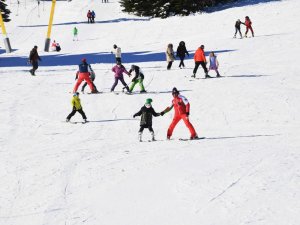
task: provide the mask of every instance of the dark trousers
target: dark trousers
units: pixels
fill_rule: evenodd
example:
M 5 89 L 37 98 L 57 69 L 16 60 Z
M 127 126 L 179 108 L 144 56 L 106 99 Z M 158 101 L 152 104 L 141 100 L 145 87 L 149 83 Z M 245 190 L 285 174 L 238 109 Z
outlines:
M 120 62 L 121 64 L 121 57 L 116 57 L 116 63 Z
M 235 38 L 238 31 L 240 35 L 241 38 L 242 36 L 242 34 L 240 28 L 234 28 L 236 29 L 234 37 L 235 35 Z
M 97 89 L 94 83 L 95 78 L 93 78 L 91 79 L 94 90 L 97 91 Z M 82 87 L 81 91 L 84 92 L 85 87 L 87 86 L 87 82 L 85 82 Z
M 95 17 L 92 17 L 91 20 L 92 23 L 95 23 L 95 19 L 94 21 Z
M 124 78 L 122 77 L 115 77 L 115 81 L 112 87 L 111 86 L 111 91 L 115 91 L 114 90 L 117 85 L 119 80 L 120 80 L 120 81 L 124 86 L 129 93 L 129 88 L 125 81 L 124 82 Z
M 204 70 L 205 73 L 208 73 L 208 70 L 207 70 L 205 62 L 201 61 L 197 61 L 196 60 L 195 65 L 193 72 L 194 76 L 196 74 L 199 66 L 200 64 Z
M 144 132 L 142 131 L 146 128 L 148 128 L 150 132 L 154 132 L 153 127 L 152 129 L 152 124 L 151 126 L 145 125 L 141 125 L 139 131 L 140 132 Z
M 82 115 L 83 120 L 84 119 L 88 119 L 87 118 L 83 110 L 82 109 L 82 108 L 78 110 L 75 109 L 77 108 L 73 107 L 73 109 L 71 113 L 67 116 L 67 119 L 70 120 L 72 116 L 73 117 L 77 111 Z
M 184 68 L 185 66 L 184 61 L 184 57 L 180 57 L 180 62 L 179 67 L 183 66 Z
M 167 69 L 170 70 L 173 62 L 171 61 L 169 62 L 168 63 Z
M 31 74 L 35 75 L 35 72 L 38 68 L 38 61 L 33 61 L 32 64 L 32 69 L 30 70 Z
M 92 23 L 92 18 L 90 17 L 88 17 L 88 23 Z

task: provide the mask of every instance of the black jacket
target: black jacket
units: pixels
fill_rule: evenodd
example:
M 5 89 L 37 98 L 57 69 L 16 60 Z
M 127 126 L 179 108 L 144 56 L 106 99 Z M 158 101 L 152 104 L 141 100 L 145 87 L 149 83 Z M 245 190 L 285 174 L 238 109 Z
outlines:
M 128 72 L 131 74 L 131 72 L 135 71 L 135 75 L 132 80 L 133 81 L 137 80 L 138 79 L 144 79 L 144 75 L 141 71 L 139 67 L 135 65 L 134 64 Z
M 41 60 L 39 56 L 36 48 L 33 48 L 30 53 L 29 58 L 30 61 L 33 62 L 38 62 L 38 60 Z
M 176 56 L 182 58 L 186 57 L 185 56 L 186 53 L 189 57 L 189 53 L 187 51 L 186 47 L 184 43 L 180 43 L 177 49 L 177 51 Z
M 156 113 L 154 109 L 153 110 L 152 106 L 149 108 L 148 108 L 144 106 L 140 109 L 140 111 L 133 115 L 135 116 L 133 117 L 137 116 L 141 116 L 141 118 L 140 125 L 142 126 L 146 125 L 147 126 L 152 126 L 152 117 L 154 116 L 156 117 L 161 115 L 160 113 Z

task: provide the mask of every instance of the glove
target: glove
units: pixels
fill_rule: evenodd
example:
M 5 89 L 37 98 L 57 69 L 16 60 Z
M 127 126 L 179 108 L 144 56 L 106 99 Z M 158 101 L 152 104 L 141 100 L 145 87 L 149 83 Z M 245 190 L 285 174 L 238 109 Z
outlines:
M 134 114 L 133 117 L 134 119 L 136 116 L 136 114 Z
M 160 114 L 162 117 L 165 113 L 166 112 L 161 112 Z
M 187 118 L 188 117 L 190 113 L 188 111 L 186 114 Z

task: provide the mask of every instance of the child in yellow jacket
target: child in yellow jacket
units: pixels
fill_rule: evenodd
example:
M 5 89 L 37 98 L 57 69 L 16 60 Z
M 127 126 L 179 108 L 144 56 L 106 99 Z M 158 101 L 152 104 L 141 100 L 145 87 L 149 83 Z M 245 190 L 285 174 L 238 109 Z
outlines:
M 73 95 L 73 97 L 71 103 L 73 107 L 72 112 L 67 116 L 66 121 L 67 122 L 69 122 L 72 116 L 73 117 L 77 111 L 82 115 L 84 122 L 87 122 L 87 118 L 83 110 L 82 111 L 82 107 L 80 101 L 79 94 L 80 93 L 76 92 Z

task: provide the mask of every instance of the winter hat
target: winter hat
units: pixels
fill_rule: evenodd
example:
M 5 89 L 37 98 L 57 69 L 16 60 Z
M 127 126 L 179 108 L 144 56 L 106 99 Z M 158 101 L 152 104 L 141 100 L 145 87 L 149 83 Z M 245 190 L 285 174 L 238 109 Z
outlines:
M 116 43 L 115 45 L 114 43 L 113 48 L 116 49 L 117 47 Z
M 80 61 L 85 62 L 86 62 L 86 58 L 84 58 Z
M 204 45 L 201 45 L 200 48 L 204 49 Z
M 147 100 L 146 98 L 145 104 L 150 104 L 151 106 L 152 100 L 153 99 L 149 98 Z
M 37 49 L 38 48 L 35 44 L 34 48 Z
M 175 86 L 172 90 L 172 95 L 176 94 L 177 96 L 179 93 L 179 92 Z

